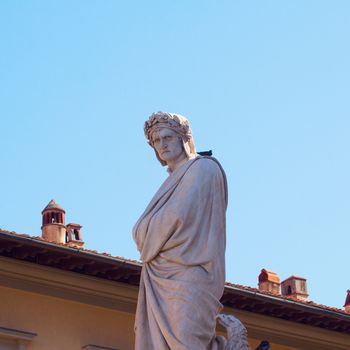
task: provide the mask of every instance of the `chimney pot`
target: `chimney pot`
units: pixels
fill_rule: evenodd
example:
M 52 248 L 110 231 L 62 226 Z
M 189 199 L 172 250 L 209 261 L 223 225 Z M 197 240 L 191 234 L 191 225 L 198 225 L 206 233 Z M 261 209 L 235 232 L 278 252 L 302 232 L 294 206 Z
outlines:
M 346 312 L 350 313 L 350 290 L 347 290 L 347 294 L 344 306 Z
M 286 296 L 290 296 L 296 299 L 301 300 L 308 300 L 307 286 L 306 279 L 302 277 L 294 276 L 292 276 L 286 279 L 287 280 L 282 281 L 281 286 L 282 295 Z
M 266 291 L 275 294 L 280 294 L 280 280 L 278 275 L 274 272 L 266 269 L 262 269 L 260 273 L 258 278 L 259 282 L 259 290 L 264 291 Z
M 46 207 L 42 210 L 42 238 L 47 241 L 59 243 L 65 243 L 65 234 L 66 230 L 65 225 L 65 210 L 54 201 L 56 200 L 51 200 Z
M 65 211 L 62 207 L 57 204 L 55 200 L 51 200 L 46 207 L 42 210 L 42 238 L 47 241 L 52 242 L 58 243 L 65 244 L 69 246 L 79 248 L 84 246 L 84 243 L 82 239 L 81 225 L 72 223 L 65 225 Z
M 81 233 L 82 226 L 79 224 L 70 223 L 66 225 L 66 243 L 67 245 L 72 247 L 79 248 L 84 246 L 84 242 L 82 238 L 82 231 Z

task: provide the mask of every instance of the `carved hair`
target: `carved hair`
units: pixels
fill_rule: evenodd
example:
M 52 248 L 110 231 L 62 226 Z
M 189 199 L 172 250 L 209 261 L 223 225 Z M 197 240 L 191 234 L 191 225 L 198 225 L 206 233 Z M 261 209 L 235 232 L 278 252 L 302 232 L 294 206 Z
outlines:
M 164 167 L 167 163 L 161 159 L 158 154 L 153 145 L 152 134 L 155 130 L 159 130 L 161 128 L 168 128 L 174 131 L 180 135 L 183 142 L 184 151 L 189 159 L 196 157 L 196 151 L 192 134 L 190 126 L 188 121 L 185 117 L 178 114 L 171 113 L 167 112 L 156 112 L 151 115 L 144 125 L 144 132 L 149 145 L 153 147 L 155 151 L 157 158 Z

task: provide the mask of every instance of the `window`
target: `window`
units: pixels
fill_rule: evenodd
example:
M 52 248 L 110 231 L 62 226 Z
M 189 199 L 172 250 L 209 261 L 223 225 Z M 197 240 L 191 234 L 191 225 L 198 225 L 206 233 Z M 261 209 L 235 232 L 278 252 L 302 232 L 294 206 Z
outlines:
M 74 235 L 74 239 L 77 240 L 79 240 L 79 233 L 77 229 L 74 229 L 73 231 Z
M 0 328 L 0 349 L 3 350 L 26 350 L 28 345 L 33 339 L 37 334 L 9 328 L 1 327 Z

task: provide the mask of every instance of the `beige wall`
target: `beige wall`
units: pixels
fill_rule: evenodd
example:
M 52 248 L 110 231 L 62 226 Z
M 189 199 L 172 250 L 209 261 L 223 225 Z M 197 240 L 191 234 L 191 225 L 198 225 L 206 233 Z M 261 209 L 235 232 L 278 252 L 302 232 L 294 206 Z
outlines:
M 38 333 L 27 346 L 27 350 L 70 350 L 81 349 L 84 345 L 93 344 L 123 350 L 133 349 L 134 336 L 133 329 L 137 292 L 137 288 L 105 280 L 11 259 L 0 257 L 0 326 L 26 332 Z
M 67 300 L 31 292 L 27 292 L 11 288 L 1 287 L 0 292 L 1 307 L 0 326 L 37 333 L 27 350 L 68 350 L 79 349 L 86 344 L 94 344 L 124 350 L 133 349 L 133 326 L 134 318 L 133 314 L 118 311 Z M 293 350 L 297 348 L 274 344 L 273 350 Z M 260 340 L 250 338 L 250 344 L 254 350 Z
M 93 344 L 123 350 L 133 349 L 134 336 L 133 327 L 137 296 L 137 287 L 105 280 L 16 260 L 0 257 L 0 326 L 28 332 L 37 333 L 29 343 L 26 350 L 70 350 L 81 349 L 84 345 Z M 250 344 L 253 350 L 264 339 L 269 340 L 272 345 L 271 350 L 350 350 L 350 335 L 343 334 L 252 313 L 231 309 L 225 309 L 224 313 L 233 313 L 244 323 L 248 330 Z M 24 350 L 26 347 L 7 348 Z
M 132 314 L 124 313 L 113 310 L 95 306 L 88 305 L 53 297 L 1 287 L 0 290 L 1 309 L 0 316 L 0 326 L 37 333 L 37 335 L 28 347 L 28 350 L 66 350 L 81 349 L 82 345 L 93 344 L 102 345 L 108 347 L 128 350 L 133 348 L 133 326 L 134 318 Z

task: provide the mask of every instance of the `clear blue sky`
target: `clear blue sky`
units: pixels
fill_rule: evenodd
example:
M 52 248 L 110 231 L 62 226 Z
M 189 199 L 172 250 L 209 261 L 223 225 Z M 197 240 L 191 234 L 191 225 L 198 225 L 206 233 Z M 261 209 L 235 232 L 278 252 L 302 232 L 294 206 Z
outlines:
M 135 259 L 139 256 L 131 237 L 132 226 L 167 175 L 143 137 L 143 123 L 153 111 L 164 110 L 183 114 L 190 119 L 198 151 L 212 149 L 225 168 L 229 183 L 227 262 L 227 281 L 256 287 L 259 270 L 266 268 L 276 271 L 282 280 L 294 274 L 307 278 L 310 300 L 342 308 L 350 282 L 349 278 L 350 188 L 350 2 L 313 0 L 273 1 L 184 1 L 27 1 L 3 0 L 0 4 L 0 53 L 1 179 L 0 228 L 40 236 L 41 211 L 52 198 L 67 210 L 66 222 L 81 222 L 87 248 Z

